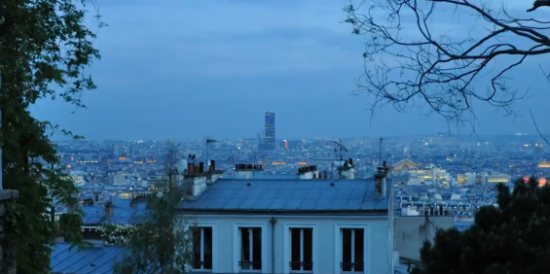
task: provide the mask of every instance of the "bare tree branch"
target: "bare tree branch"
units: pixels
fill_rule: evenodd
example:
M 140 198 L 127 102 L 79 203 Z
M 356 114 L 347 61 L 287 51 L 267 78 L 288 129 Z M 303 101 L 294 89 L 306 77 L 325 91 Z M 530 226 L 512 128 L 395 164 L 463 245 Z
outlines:
M 550 143 L 546 138 L 541 132 L 538 127 L 536 120 L 534 117 L 532 110 L 530 108 L 530 115 L 535 128 L 538 134 L 549 147 L 550 145 Z
M 347 15 L 346 22 L 352 25 L 354 34 L 367 36 L 366 48 L 363 56 L 365 60 L 364 73 L 357 82 L 359 89 L 356 93 L 366 93 L 372 96 L 371 110 L 386 104 L 392 104 L 399 112 L 409 108 L 427 106 L 429 111 L 438 113 L 449 121 L 466 122 L 474 124 L 477 118 L 473 110 L 473 101 L 480 101 L 497 108 L 504 110 L 506 115 L 516 115 L 511 107 L 514 102 L 527 97 L 527 89 L 523 92 L 508 86 L 509 75 L 529 57 L 550 54 L 550 38 L 541 32 L 550 29 L 550 21 L 543 21 L 530 18 L 519 18 L 511 15 L 504 7 L 494 10 L 484 4 L 466 0 L 362 0 L 357 6 L 352 3 L 344 9 Z M 467 20 L 456 26 L 462 28 L 469 23 L 470 33 L 466 38 L 438 31 L 437 26 L 433 21 L 439 16 L 443 21 L 456 13 Z M 450 7 L 454 13 L 448 12 Z

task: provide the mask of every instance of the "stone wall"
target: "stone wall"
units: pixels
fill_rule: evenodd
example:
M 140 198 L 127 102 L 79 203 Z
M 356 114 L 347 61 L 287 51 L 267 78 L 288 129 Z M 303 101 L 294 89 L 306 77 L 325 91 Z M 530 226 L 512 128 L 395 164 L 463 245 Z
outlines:
M 10 244 L 3 241 L 6 235 L 4 229 L 4 223 L 7 207 L 7 203 L 12 199 L 16 199 L 18 196 L 18 192 L 14 190 L 10 190 L 0 189 L 0 238 L 2 245 L 0 245 L 0 273 L 15 274 L 16 270 L 15 263 L 10 264 L 6 265 L 5 262 L 13 258 L 13 253 L 15 250 L 9 248 Z M 7 267 L 7 271 L 3 269 Z

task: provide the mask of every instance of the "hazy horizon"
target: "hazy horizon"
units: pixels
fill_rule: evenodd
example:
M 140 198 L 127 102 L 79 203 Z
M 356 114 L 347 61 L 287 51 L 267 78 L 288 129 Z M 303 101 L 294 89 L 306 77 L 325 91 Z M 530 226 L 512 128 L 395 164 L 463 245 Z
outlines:
M 376 115 L 370 120 L 369 97 L 365 95 L 353 96 L 356 89 L 355 81 L 363 72 L 362 54 L 367 37 L 352 36 L 350 26 L 341 23 L 345 17 L 342 8 L 349 2 L 345 0 L 260 1 L 244 0 L 191 0 L 185 1 L 121 0 L 117 1 L 97 0 L 100 13 L 109 27 L 100 29 L 94 45 L 101 51 L 102 60 L 96 61 L 88 71 L 96 81 L 98 89 L 84 93 L 81 98 L 88 109 L 76 109 L 60 101 L 43 100 L 30 109 L 33 114 L 89 139 L 189 139 L 216 136 L 235 138 L 254 136 L 264 128 L 264 113 L 271 110 L 276 113 L 276 137 L 282 139 L 294 139 L 319 136 L 389 136 L 435 134 L 448 130 L 446 120 L 434 114 L 427 116 L 427 109 L 419 102 L 417 107 L 400 114 L 390 106 L 376 110 Z M 518 132 L 535 132 L 529 113 L 530 107 L 537 118 L 541 132 L 550 132 L 550 123 L 542 123 L 550 114 L 546 102 L 550 101 L 549 84 L 540 71 L 539 64 L 544 58 L 527 60 L 516 72 L 517 77 L 509 82 L 522 90 L 530 89 L 531 98 L 516 103 L 513 108 L 521 115 L 517 118 L 503 117 L 503 112 L 478 102 L 473 103 L 479 121 L 476 130 L 479 135 L 492 134 L 506 135 Z M 455 134 L 470 134 L 471 126 L 458 127 L 454 123 L 451 128 Z M 439 19 L 432 24 L 447 27 L 443 11 Z M 513 13 L 524 12 L 522 6 L 511 5 L 509 11 Z M 90 15 L 87 24 L 95 30 L 95 22 Z

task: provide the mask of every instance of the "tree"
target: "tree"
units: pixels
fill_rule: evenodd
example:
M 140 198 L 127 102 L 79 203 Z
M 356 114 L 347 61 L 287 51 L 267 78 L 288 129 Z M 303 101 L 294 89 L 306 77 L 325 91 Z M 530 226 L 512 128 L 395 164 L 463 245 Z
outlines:
M 190 263 L 192 259 L 191 236 L 188 223 L 182 218 L 176 215 L 173 208 L 166 197 L 159 197 L 154 194 L 148 202 L 149 211 L 146 215 L 139 223 L 134 231 L 130 234 L 127 247 L 128 248 L 123 257 L 113 263 L 113 273 L 118 274 L 175 274 L 186 273 L 187 267 Z
M 352 25 L 354 34 L 365 35 L 369 38 L 363 56 L 365 60 L 365 72 L 358 81 L 359 93 L 366 93 L 372 96 L 372 110 L 381 105 L 391 104 L 399 111 L 403 111 L 412 106 L 427 105 L 430 112 L 435 112 L 445 117 L 448 121 L 471 122 L 473 127 L 476 118 L 473 108 L 473 102 L 480 101 L 504 110 L 506 114 L 514 115 L 511 105 L 517 100 L 525 97 L 526 93 L 509 85 L 507 81 L 524 61 L 529 57 L 541 56 L 550 53 L 550 39 L 544 32 L 550 25 L 544 18 L 522 18 L 511 14 L 505 6 L 493 8 L 490 1 L 450 0 L 362 0 L 358 6 L 352 4 L 345 8 L 347 16 L 346 22 Z M 453 26 L 448 29 L 438 29 L 437 23 L 445 23 Z M 452 32 L 452 28 L 460 28 L 461 32 Z M 525 8 L 529 8 L 531 4 L 526 1 Z M 362 8 L 367 10 L 363 13 L 359 12 Z M 367 2 L 370 7 L 362 7 Z
M 59 98 L 78 107 L 85 107 L 80 100 L 81 91 L 94 89 L 95 85 L 90 76 L 84 75 L 83 71 L 93 60 L 100 57 L 98 50 L 93 47 L 92 40 L 96 35 L 82 24 L 85 14 L 85 1 L 59 0 L 3 0 L 0 4 L 0 103 L 2 119 L 1 137 L 2 143 L 2 163 L 4 188 L 18 190 L 20 195 L 8 208 L 5 229 L 8 236 L 4 240 L 4 244 L 16 250 L 17 274 L 49 273 L 50 267 L 50 252 L 56 236 L 56 227 L 45 217 L 52 202 L 52 197 L 59 198 L 62 203 L 74 206 L 77 190 L 60 165 L 60 160 L 56 154 L 55 145 L 50 141 L 51 132 L 61 132 L 74 138 L 80 138 L 69 131 L 61 130 L 55 125 L 47 121 L 40 121 L 30 115 L 29 107 L 42 99 L 54 99 Z M 79 237 L 81 217 L 76 209 L 64 222 L 67 226 L 63 228 L 73 241 L 80 242 L 82 237 Z
M 146 215 L 138 220 L 138 224 L 136 228 L 129 236 L 127 247 L 128 248 L 122 259 L 116 260 L 113 264 L 113 273 L 118 274 L 180 274 L 187 273 L 187 267 L 191 265 L 193 252 L 192 247 L 192 234 L 193 229 L 190 223 L 177 213 L 174 207 L 176 194 L 172 193 L 178 190 L 177 186 L 166 187 L 162 194 L 159 192 L 151 196 L 148 202 L 148 210 Z M 175 167 L 177 156 L 176 150 L 172 147 L 169 151 L 165 165 L 166 172 L 171 172 Z M 168 186 L 172 180 L 171 175 L 166 182 Z
M 457 273 L 496 274 L 507 273 L 522 273 L 526 274 L 545 273 L 550 267 L 550 204 L 550 184 L 539 188 L 537 178 L 533 177 L 526 183 L 520 178 L 515 184 L 513 192 L 506 186 L 502 184 L 497 185 L 497 203 L 499 207 L 491 206 L 482 207 L 476 214 L 474 224 L 463 233 L 454 228 L 447 230 L 439 230 L 436 234 L 433 245 L 426 241 L 420 251 L 423 269 L 413 269 L 414 274 Z

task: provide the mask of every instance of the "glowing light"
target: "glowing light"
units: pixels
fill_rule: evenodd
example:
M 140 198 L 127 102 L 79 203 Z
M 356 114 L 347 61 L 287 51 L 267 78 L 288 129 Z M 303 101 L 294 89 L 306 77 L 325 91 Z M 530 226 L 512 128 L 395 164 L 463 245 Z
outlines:
M 529 177 L 525 177 L 523 178 L 524 182 L 524 183 L 528 183 L 529 179 Z
M 545 178 L 541 178 L 537 181 L 539 182 L 539 186 L 542 187 L 547 184 L 547 180 Z

